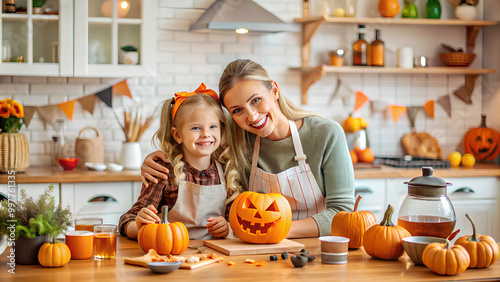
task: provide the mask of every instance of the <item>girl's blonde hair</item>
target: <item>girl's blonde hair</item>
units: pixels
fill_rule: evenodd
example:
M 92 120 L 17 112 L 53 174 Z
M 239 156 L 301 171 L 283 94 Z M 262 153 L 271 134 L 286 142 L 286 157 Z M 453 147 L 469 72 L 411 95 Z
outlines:
M 164 101 L 161 113 L 160 122 L 160 126 L 153 136 L 153 142 L 154 146 L 166 154 L 174 169 L 175 180 L 178 186 L 180 181 L 185 180 L 185 163 L 183 154 L 182 145 L 177 143 L 172 134 L 172 127 L 180 129 L 195 111 L 204 111 L 202 112 L 213 111 L 218 117 L 221 125 L 221 138 L 220 146 L 212 153 L 212 157 L 220 162 L 224 169 L 224 176 L 226 180 L 228 203 L 238 195 L 241 190 L 241 183 L 235 163 L 231 157 L 234 150 L 230 147 L 232 136 L 231 128 L 234 127 L 231 120 L 225 110 L 221 107 L 220 103 L 210 96 L 205 94 L 195 94 L 185 99 L 178 109 L 173 122 L 172 119 L 173 98 Z
M 224 105 L 224 98 L 227 92 L 240 80 L 253 80 L 260 81 L 267 89 L 272 90 L 273 86 L 273 81 L 269 76 L 266 70 L 259 64 L 247 59 L 238 59 L 228 64 L 225 69 L 219 81 L 219 96 L 222 104 Z M 251 156 L 250 155 L 251 149 L 248 139 L 249 133 L 238 126 L 235 126 L 234 131 L 235 131 L 232 139 L 234 148 L 238 148 L 235 153 L 238 169 L 244 178 L 244 184 L 248 183 L 248 177 L 251 164 L 250 163 Z M 300 108 L 283 95 L 278 87 L 278 104 L 283 114 L 290 120 L 295 120 L 310 116 L 321 116 L 317 114 Z

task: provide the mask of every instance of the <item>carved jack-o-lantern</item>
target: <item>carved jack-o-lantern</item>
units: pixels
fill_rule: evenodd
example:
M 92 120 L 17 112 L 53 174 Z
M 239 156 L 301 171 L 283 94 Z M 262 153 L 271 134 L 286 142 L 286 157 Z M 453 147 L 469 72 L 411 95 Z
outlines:
M 500 152 L 500 134 L 496 131 L 490 128 L 486 128 L 486 115 L 482 115 L 482 122 L 480 127 L 470 129 L 465 135 L 463 140 L 464 145 L 464 149 L 466 153 L 471 153 L 478 160 L 492 160 L 496 158 Z
M 247 191 L 239 195 L 234 201 L 231 207 L 229 215 L 229 222 L 234 233 L 239 239 L 245 242 L 261 244 L 270 243 L 279 243 L 286 237 L 290 229 L 291 225 L 292 214 L 290 205 L 287 199 L 280 194 L 274 193 L 269 193 L 253 192 Z

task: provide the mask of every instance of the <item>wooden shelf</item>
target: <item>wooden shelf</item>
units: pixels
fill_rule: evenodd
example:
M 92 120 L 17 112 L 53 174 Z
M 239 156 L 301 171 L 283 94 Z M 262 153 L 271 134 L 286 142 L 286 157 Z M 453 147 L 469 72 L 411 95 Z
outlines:
M 400 73 L 407 74 L 483 74 L 494 73 L 497 71 L 494 69 L 476 69 L 461 67 L 416 67 L 412 69 L 407 69 L 395 67 L 373 67 L 351 66 L 340 66 L 342 67 L 324 65 L 317 67 L 306 67 L 292 68 L 292 70 L 297 70 L 306 73 L 316 72 L 320 71 L 326 73 L 351 73 L 386 74 L 396 74 L 394 73 L 402 74 Z
M 295 22 L 302 23 L 316 22 L 318 21 L 330 23 L 347 24 L 368 24 L 401 25 L 429 25 L 452 26 L 482 26 L 480 27 L 497 25 L 500 22 L 496 21 L 468 20 L 448 19 L 430 19 L 420 18 L 416 19 L 406 18 L 394 18 L 372 17 L 367 18 L 345 17 L 330 17 L 323 15 L 324 16 L 306 17 L 295 19 Z

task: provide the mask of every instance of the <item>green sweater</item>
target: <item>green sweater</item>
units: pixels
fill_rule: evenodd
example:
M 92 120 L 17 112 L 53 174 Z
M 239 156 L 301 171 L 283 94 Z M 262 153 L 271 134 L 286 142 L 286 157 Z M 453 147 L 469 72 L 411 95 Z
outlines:
M 337 122 L 324 118 L 311 116 L 304 118 L 303 126 L 298 130 L 304 153 L 307 157 L 306 161 L 309 165 L 313 173 L 321 191 L 326 200 L 327 209 L 312 216 L 318 225 L 320 236 L 331 235 L 331 223 L 334 216 L 339 210 L 352 211 L 354 204 L 354 172 L 343 129 Z M 277 141 L 271 141 L 265 138 L 261 139 L 258 167 L 267 172 L 277 174 L 299 164 L 294 160 L 295 154 L 291 136 Z

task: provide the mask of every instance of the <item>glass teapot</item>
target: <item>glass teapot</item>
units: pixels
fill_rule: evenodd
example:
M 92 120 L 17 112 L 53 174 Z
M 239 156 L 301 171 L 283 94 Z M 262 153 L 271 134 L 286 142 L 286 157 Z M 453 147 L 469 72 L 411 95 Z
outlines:
M 432 176 L 433 172 L 432 167 L 422 167 L 422 176 L 416 177 L 409 182 L 405 182 L 408 186 L 408 194 L 401 205 L 398 216 L 398 224 L 408 230 L 414 236 L 428 236 L 446 238 L 453 232 L 456 221 L 456 215 L 452 204 L 447 195 L 447 186 L 452 185 L 442 179 L 437 177 Z

